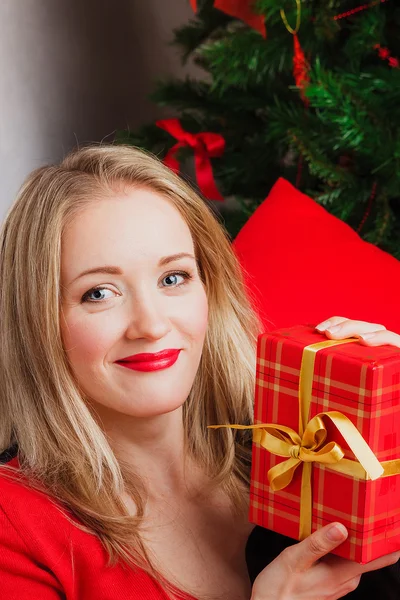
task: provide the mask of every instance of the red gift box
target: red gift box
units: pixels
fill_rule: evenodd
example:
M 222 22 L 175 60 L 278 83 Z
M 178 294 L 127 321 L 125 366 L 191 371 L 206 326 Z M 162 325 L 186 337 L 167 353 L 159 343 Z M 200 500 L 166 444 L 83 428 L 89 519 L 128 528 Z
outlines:
M 260 335 L 258 342 L 254 425 L 277 424 L 284 427 L 254 429 L 254 434 L 250 499 L 250 521 L 254 523 L 295 539 L 304 538 L 304 520 L 309 521 L 305 525 L 306 534 L 334 521 L 342 522 L 349 531 L 348 539 L 333 552 L 337 555 L 363 564 L 400 548 L 400 349 L 392 346 L 370 347 L 364 346 L 354 339 L 335 345 L 310 326 L 299 326 Z M 296 435 L 303 436 L 301 420 L 303 410 L 303 429 L 318 422 L 314 434 L 319 444 L 314 453 L 335 455 L 332 463 L 304 462 L 298 458 L 303 442 L 298 443 Z M 304 357 L 311 354 L 308 346 L 323 342 L 325 347 L 311 349 L 313 365 L 308 367 L 309 407 L 304 405 L 305 368 Z M 288 475 L 280 473 L 295 463 L 292 480 L 282 489 L 274 491 L 270 485 L 271 469 L 278 482 Z M 291 445 L 288 453 L 280 456 L 262 446 L 263 436 L 268 438 L 266 446 Z M 371 480 L 365 470 L 364 460 L 369 461 L 368 452 L 375 455 L 375 471 Z M 310 479 L 310 490 L 304 482 L 308 472 Z M 327 431 L 318 431 L 322 421 Z

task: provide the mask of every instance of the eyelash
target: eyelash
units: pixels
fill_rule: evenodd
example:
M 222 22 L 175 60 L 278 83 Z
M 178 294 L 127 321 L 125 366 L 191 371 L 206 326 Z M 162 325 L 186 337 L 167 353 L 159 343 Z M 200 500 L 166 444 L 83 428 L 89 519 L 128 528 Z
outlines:
M 90 303 L 101 303 L 107 301 L 107 299 L 103 300 L 92 300 L 88 297 L 95 291 L 105 289 L 111 289 L 104 286 L 96 286 L 85 292 L 81 299 L 81 303 L 89 302 Z M 172 275 L 179 275 L 183 277 L 184 281 L 174 286 L 165 286 L 170 287 L 176 288 L 187 284 L 189 280 L 193 279 L 193 276 L 187 272 L 183 271 L 172 271 L 172 272 L 165 274 L 163 278 L 164 279 Z

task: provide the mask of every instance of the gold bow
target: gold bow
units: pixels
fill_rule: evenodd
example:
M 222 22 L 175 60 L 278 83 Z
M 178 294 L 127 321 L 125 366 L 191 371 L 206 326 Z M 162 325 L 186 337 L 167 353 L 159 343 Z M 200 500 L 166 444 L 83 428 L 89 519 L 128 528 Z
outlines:
M 216 429 L 222 427 L 237 429 L 253 429 L 253 441 L 274 454 L 288 459 L 271 468 L 268 473 L 268 478 L 271 488 L 276 491 L 284 488 L 291 482 L 296 469 L 303 463 L 300 504 L 300 516 L 299 539 L 303 539 L 311 534 L 312 506 L 311 471 L 313 462 L 329 465 L 329 467 L 354 477 L 374 480 L 380 477 L 385 471 L 360 433 L 351 421 L 342 413 L 335 411 L 320 413 L 307 422 L 311 403 L 314 366 L 316 352 L 326 347 L 358 341 L 354 337 L 344 340 L 329 340 L 304 347 L 300 372 L 299 391 L 299 432 L 280 424 L 258 424 L 249 426 L 237 425 L 215 425 L 209 427 Z M 356 461 L 345 459 L 343 449 L 335 442 L 326 442 L 327 432 L 324 422 L 325 418 L 329 418 L 344 438 L 357 460 Z M 388 475 L 400 472 L 400 461 L 388 461 L 387 465 Z
M 334 411 L 319 414 L 309 421 L 301 438 L 294 430 L 284 426 L 263 424 L 263 426 L 255 426 L 253 440 L 270 452 L 279 456 L 288 457 L 286 461 L 280 463 L 271 468 L 268 473 L 268 478 L 271 488 L 275 491 L 285 488 L 292 480 L 295 471 L 303 462 L 300 509 L 300 521 L 299 538 L 303 539 L 311 533 L 312 500 L 311 479 L 311 470 L 313 462 L 329 465 L 333 465 L 343 460 L 344 452 L 336 442 L 325 443 L 327 432 L 323 419 L 328 417 L 343 436 L 358 461 L 346 460 L 340 471 L 354 477 L 358 474 L 358 463 L 363 467 L 365 475 L 372 479 L 377 479 L 385 471 L 353 423 L 342 413 Z

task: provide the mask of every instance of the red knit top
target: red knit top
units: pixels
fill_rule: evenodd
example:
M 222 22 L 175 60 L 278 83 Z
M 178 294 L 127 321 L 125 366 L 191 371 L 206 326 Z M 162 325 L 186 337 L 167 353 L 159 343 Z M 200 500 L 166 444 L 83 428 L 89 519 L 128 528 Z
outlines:
M 97 537 L 81 530 L 70 522 L 62 512 L 64 510 L 46 495 L 29 487 L 23 480 L 13 481 L 4 474 L 0 470 L 0 597 L 5 600 L 115 600 L 165 600 L 167 596 L 153 579 L 142 570 L 135 570 L 119 564 L 114 567 L 107 567 L 108 554 Z M 18 459 L 14 459 L 7 464 L 18 469 Z M 190 596 L 184 596 L 188 600 L 195 600 Z

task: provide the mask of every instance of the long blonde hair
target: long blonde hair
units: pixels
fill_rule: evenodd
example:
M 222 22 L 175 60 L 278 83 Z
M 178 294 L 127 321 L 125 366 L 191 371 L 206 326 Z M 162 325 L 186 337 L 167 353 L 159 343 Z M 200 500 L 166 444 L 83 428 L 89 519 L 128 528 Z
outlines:
M 146 495 L 141 481 L 114 454 L 104 434 L 88 408 L 71 373 L 61 340 L 60 325 L 60 256 L 63 227 L 86 205 L 103 198 L 122 185 L 141 187 L 157 192 L 173 203 L 187 223 L 193 239 L 200 272 L 209 302 L 209 323 L 200 365 L 192 389 L 183 409 L 187 449 L 190 456 L 218 483 L 223 486 L 233 503 L 243 508 L 245 502 L 237 480 L 248 481 L 250 457 L 245 435 L 228 429 L 210 432 L 206 427 L 211 424 L 250 423 L 252 419 L 255 365 L 255 344 L 259 325 L 245 294 L 241 272 L 226 233 L 204 201 L 181 179 L 150 154 L 128 146 L 101 145 L 79 149 L 71 153 L 58 165 L 39 168 L 28 177 L 4 222 L 0 238 L 0 451 L 17 443 L 20 468 L 34 486 L 44 490 L 78 517 L 83 529 L 97 535 L 107 550 L 112 564 L 119 558 L 162 579 L 162 575 L 152 563 L 139 532 L 143 517 Z M 136 506 L 136 516 L 129 515 L 121 498 L 125 491 L 131 496 Z M 11 468 L 3 466 L 2 473 Z

